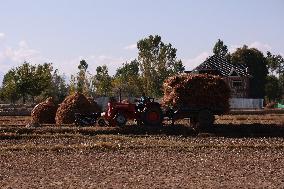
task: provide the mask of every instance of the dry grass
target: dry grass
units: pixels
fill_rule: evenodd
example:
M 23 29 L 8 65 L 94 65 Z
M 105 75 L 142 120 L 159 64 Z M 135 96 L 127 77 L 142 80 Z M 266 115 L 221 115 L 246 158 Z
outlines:
M 263 115 L 232 115 L 216 116 L 216 124 L 271 124 L 284 125 L 284 114 L 265 114 Z
M 259 139 L 255 138 L 247 139 L 249 138 L 229 139 L 222 137 L 207 137 L 187 138 L 175 136 L 140 136 L 118 135 L 98 135 L 91 137 L 92 136 L 72 135 L 59 135 L 28 135 L 18 138 L 2 138 L 0 148 L 2 153 L 9 151 L 77 151 L 110 150 L 122 150 L 145 149 L 162 149 L 182 151 L 189 151 L 201 149 L 211 148 L 234 149 L 242 149 L 246 148 L 259 149 L 269 148 L 270 149 L 284 149 L 283 139 L 260 139 L 262 140 L 271 142 L 258 143 Z

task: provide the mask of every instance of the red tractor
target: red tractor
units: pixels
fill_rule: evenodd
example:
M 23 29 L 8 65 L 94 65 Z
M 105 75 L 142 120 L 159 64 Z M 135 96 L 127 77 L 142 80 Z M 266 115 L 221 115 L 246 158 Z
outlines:
M 127 121 L 131 120 L 135 120 L 138 124 L 143 124 L 149 126 L 159 126 L 161 125 L 163 120 L 163 116 L 160 104 L 159 103 L 154 101 L 154 98 L 148 98 L 145 102 L 136 104 L 125 102 L 109 102 L 107 112 L 105 113 L 105 117 L 106 121 L 108 121 L 110 126 L 116 126 L 116 125 L 121 127 L 125 125 Z

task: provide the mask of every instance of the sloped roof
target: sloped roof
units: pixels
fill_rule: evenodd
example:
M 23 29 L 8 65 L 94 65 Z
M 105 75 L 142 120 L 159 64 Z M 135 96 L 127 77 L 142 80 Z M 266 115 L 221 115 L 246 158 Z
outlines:
M 198 66 L 194 69 L 191 71 L 194 73 L 202 71 L 216 71 L 221 74 L 219 75 L 226 76 L 231 76 L 236 73 L 240 76 L 250 76 L 249 72 L 248 74 L 248 69 L 245 65 L 241 64 L 232 64 L 228 62 L 225 58 L 218 56 L 214 55 L 212 56 L 211 56 Z

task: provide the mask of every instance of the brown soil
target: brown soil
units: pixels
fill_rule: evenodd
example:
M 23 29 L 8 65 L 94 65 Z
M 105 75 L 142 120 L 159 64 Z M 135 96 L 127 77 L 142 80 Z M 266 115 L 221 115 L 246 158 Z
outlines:
M 31 117 L 29 116 L 0 116 L 0 125 L 5 126 L 10 125 L 21 126 L 25 126 L 27 124 L 31 122 Z
M 127 136 L 99 135 L 91 137 L 75 136 L 71 137 L 42 137 L 30 140 L 1 140 L 0 165 L 0 188 L 127 188 L 284 188 L 284 177 L 283 158 L 284 140 L 280 138 L 260 138 L 256 139 L 250 138 L 236 139 L 232 138 L 198 137 L 192 138 L 153 136 Z
M 198 134 L 191 128 L 187 126 L 188 120 L 180 120 L 175 127 L 165 126 L 161 128 L 142 128 L 135 126 L 129 126 L 125 128 L 104 128 L 94 127 L 80 128 L 69 125 L 60 127 L 45 125 L 39 128 L 24 128 L 25 123 L 29 121 L 30 117 L 0 117 L 0 188 L 284 188 L 284 182 L 284 153 L 284 118 L 283 114 L 270 114 L 268 115 L 229 115 L 218 117 L 214 129 L 211 133 L 204 133 Z

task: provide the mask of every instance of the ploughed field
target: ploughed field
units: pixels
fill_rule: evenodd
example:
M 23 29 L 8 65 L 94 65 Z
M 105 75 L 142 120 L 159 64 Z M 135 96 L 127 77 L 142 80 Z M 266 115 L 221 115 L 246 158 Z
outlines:
M 125 128 L 95 127 L 85 127 L 81 128 L 70 125 L 59 126 L 51 125 L 44 125 L 38 128 L 26 128 L 25 124 L 29 123 L 30 117 L 0 117 L 0 188 L 199 188 L 256 188 L 263 187 L 284 188 L 284 114 L 267 114 L 265 115 L 227 115 L 218 117 L 213 129 L 205 133 L 199 133 L 189 127 L 189 120 L 179 120 L 175 126 L 166 125 L 161 128 L 155 128 L 141 127 L 129 124 Z

